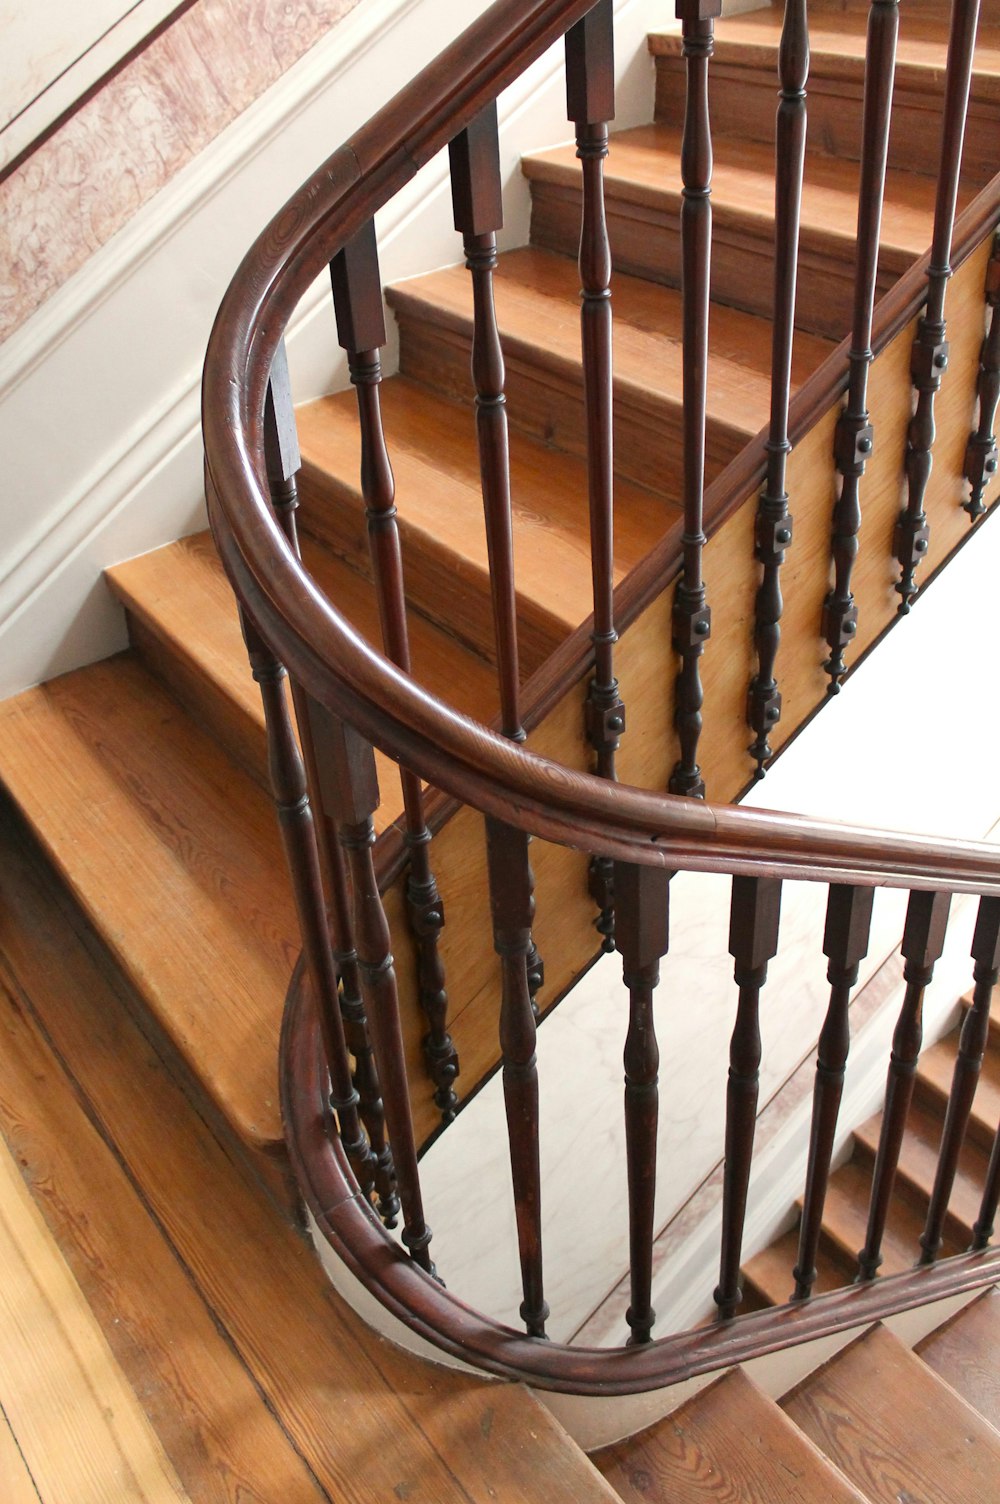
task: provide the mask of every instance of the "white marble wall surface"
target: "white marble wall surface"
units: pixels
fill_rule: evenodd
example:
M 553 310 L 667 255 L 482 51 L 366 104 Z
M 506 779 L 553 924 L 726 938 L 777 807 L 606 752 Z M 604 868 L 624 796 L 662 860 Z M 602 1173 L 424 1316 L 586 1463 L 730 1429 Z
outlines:
M 963 836 L 987 836 L 1000 815 L 1000 768 L 994 755 L 1000 719 L 984 666 L 996 629 L 990 581 L 997 578 L 1000 531 L 994 522 L 975 548 L 965 551 L 772 770 L 747 803 L 881 826 Z M 618 1340 L 623 1291 L 603 1315 L 601 1305 L 628 1265 L 621 1054 L 629 1008 L 617 955 L 602 959 L 538 1031 L 546 1280 L 552 1338 L 568 1341 L 586 1325 L 586 1341 Z M 664 1231 L 721 1160 L 728 1045 L 737 997 L 728 953 L 728 879 L 686 873 L 672 884 L 671 952 L 664 964 L 657 1005 L 661 1057 L 657 1224 Z M 515 1326 L 520 1294 L 501 1084 L 495 1077 L 426 1156 L 421 1170 L 438 1265 L 453 1292 Z M 780 949 L 762 999 L 762 1107 L 814 1048 L 828 995 L 822 944 L 825 890 L 811 883 L 785 885 Z M 876 896 L 871 948 L 861 976 L 862 985 L 895 948 L 901 935 L 906 895 L 882 890 Z M 952 939 L 952 961 L 938 991 L 938 1019 L 971 981 L 968 946 L 975 905 L 968 905 Z

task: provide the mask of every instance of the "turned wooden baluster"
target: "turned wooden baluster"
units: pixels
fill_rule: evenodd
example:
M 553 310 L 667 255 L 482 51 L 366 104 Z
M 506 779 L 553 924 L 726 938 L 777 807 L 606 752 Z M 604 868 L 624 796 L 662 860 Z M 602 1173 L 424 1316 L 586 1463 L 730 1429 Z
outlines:
M 359 1098 L 359 1113 L 370 1143 L 380 1215 L 387 1226 L 394 1227 L 399 1208 L 391 1150 L 386 1142 L 383 1105 L 359 982 L 350 913 L 346 873 L 335 830 L 328 818 L 320 810 L 314 826 L 324 892 L 327 900 L 327 920 L 334 961 L 340 980 L 340 1005 L 347 1045 L 354 1060 L 354 1082 Z M 297 476 L 301 463 L 284 340 L 280 342 L 273 360 L 266 394 L 263 431 L 265 460 L 270 495 L 278 521 L 295 554 L 300 555 L 296 518 L 298 503 Z M 318 789 L 318 776 L 301 688 L 291 685 L 308 790 Z
M 809 63 L 809 51 L 806 0 L 786 0 L 778 63 L 781 89 L 776 119 L 775 241 L 774 305 L 769 433 L 766 443 L 767 475 L 759 500 L 755 529 L 755 557 L 763 569 L 755 604 L 755 644 L 758 666 L 748 692 L 747 720 L 756 737 L 748 750 L 757 763 L 756 778 L 763 777 L 765 763 L 773 753 L 768 737 L 780 719 L 782 702 L 775 675 L 783 603 L 779 572 L 793 535 L 786 488 L 787 457 L 791 449 L 788 426 L 801 200 L 806 137 L 806 85 Z
M 759 997 L 766 979 L 768 963 L 777 952 L 781 894 L 781 880 L 738 876 L 733 878 L 729 950 L 735 961 L 734 974 L 739 990 L 737 1017 L 731 1041 L 727 1099 L 720 1278 L 714 1296 L 720 1320 L 733 1317 L 742 1299 L 740 1263 L 755 1130 L 761 1051 L 759 1024 Z
M 932 979 L 935 963 L 942 953 L 951 899 L 948 893 L 912 892 L 909 900 L 902 944 L 906 988 L 901 1012 L 894 1032 L 880 1136 L 873 1177 L 865 1246 L 859 1253 L 859 1281 L 874 1279 L 881 1263 L 881 1249 L 922 1040 L 922 1011 L 925 988 Z
M 402 560 L 393 475 L 384 437 L 379 390 L 382 377 L 380 351 L 386 336 L 374 222 L 370 222 L 331 262 L 331 281 L 340 342 L 347 353 L 350 374 L 357 393 L 361 440 L 361 479 L 381 633 L 386 656 L 406 673 L 412 672 Z M 454 1118 L 458 1099 L 453 1087 L 460 1065 L 447 1025 L 448 1000 L 439 942 L 445 913 L 430 861 L 431 836 L 425 820 L 421 779 L 411 770 L 400 767 L 405 822 L 404 837 L 409 853 L 406 899 L 409 922 L 416 937 L 419 998 L 429 1026 L 422 1045 L 428 1073 L 436 1088 L 435 1101 L 446 1123 Z
M 616 862 L 613 881 L 617 908 L 617 944 L 622 957 L 624 982 L 630 993 L 629 1023 L 624 1052 L 625 1090 L 624 1096 L 629 1212 L 630 1304 L 625 1317 L 630 1329 L 629 1346 L 649 1342 L 655 1315 L 651 1302 L 658 1109 L 658 1052 L 653 1007 L 654 993 L 659 981 L 659 962 L 669 948 L 669 871 Z
M 516 743 L 526 740 L 521 720 L 520 681 L 504 360 L 494 306 L 493 278 L 497 263 L 496 234 L 503 222 L 497 114 L 495 101 L 452 141 L 449 148 L 455 230 L 462 235 L 466 263 L 472 278 L 474 310 L 472 369 L 489 567 L 502 733 Z M 533 1010 L 537 1013 L 536 995 L 544 980 L 544 967 L 532 940 L 529 947 L 528 971 Z M 532 891 L 535 883 L 529 863 L 526 874 Z
M 874 889 L 831 884 L 828 901 L 823 952 L 828 958 L 827 975 L 831 990 L 826 1018 L 819 1039 L 807 1170 L 796 1265 L 793 1272 L 795 1284 L 792 1300 L 808 1300 L 817 1275 L 816 1263 L 850 1042 L 849 1009 L 850 992 L 858 979 L 860 963 L 868 951 Z
M 520 1312 L 529 1336 L 544 1337 L 548 1308 L 544 1298 L 541 1214 L 541 1183 L 539 1142 L 538 1080 L 535 1050 L 536 1025 L 529 987 L 528 974 L 533 912 L 527 833 L 487 816 L 486 823 L 488 865 L 495 950 L 501 959 L 502 994 L 500 1024 L 503 1087 L 508 1133 L 523 1297 Z
M 975 961 L 973 1002 L 963 1021 L 934 1182 L 926 1223 L 921 1239 L 921 1264 L 931 1264 L 942 1246 L 946 1215 L 988 1039 L 992 995 L 1000 973 L 1000 898 L 982 898 L 980 905 L 971 953 Z
M 305 711 L 317 763 L 319 797 L 325 813 L 335 822 L 348 860 L 353 894 L 353 921 L 362 994 L 365 1000 L 394 1160 L 403 1220 L 401 1237 L 414 1262 L 430 1274 L 436 1273 L 430 1255 L 431 1232 L 424 1215 L 389 927 L 378 886 L 373 857 L 376 836 L 372 817 L 380 802 L 373 750 L 360 734 L 313 699 L 306 698 Z
M 329 1105 L 336 1114 L 341 1140 L 363 1195 L 370 1196 L 375 1184 L 375 1163 L 359 1117 L 359 1097 L 352 1081 L 327 920 L 315 829 L 303 765 L 292 724 L 285 687 L 286 673 L 259 633 L 243 606 L 239 607 L 240 623 L 254 678 L 260 689 L 266 722 L 269 775 L 302 938 L 305 963 L 318 1010 L 326 1064 L 331 1086 Z
M 987 268 L 985 299 L 991 314 L 990 326 L 982 344 L 977 389 L 979 418 L 977 429 L 970 435 L 965 456 L 964 475 L 971 488 L 970 497 L 963 505 L 973 523 L 986 512 L 982 496 L 998 469 L 998 447 L 994 427 L 1000 395 L 1000 306 L 1000 236 L 997 236 Z
M 973 1230 L 972 1251 L 979 1251 L 987 1247 L 993 1235 L 998 1205 L 1000 1201 L 1000 1128 L 998 1128 L 990 1159 L 980 1211 Z
M 594 617 L 594 674 L 590 682 L 585 715 L 588 740 L 595 754 L 597 774 L 615 780 L 615 757 L 625 725 L 625 711 L 614 670 L 614 645 L 617 641 L 614 617 L 614 584 L 611 254 L 605 210 L 604 163 L 608 153 L 608 123 L 614 116 L 613 0 L 601 1 L 566 34 L 567 112 L 576 129 L 577 155 L 582 165 L 582 215 L 579 261 L 581 284 L 581 327 Z M 595 856 L 590 865 L 589 890 L 600 911 L 596 926 L 604 939 L 603 950 L 614 950 L 613 861 Z
M 865 73 L 853 318 L 847 401 L 836 427 L 833 458 L 841 479 L 840 495 L 834 511 L 832 546 L 835 580 L 823 607 L 822 632 L 831 652 L 823 667 L 829 676 L 828 695 L 837 694 L 846 668 L 844 652 L 856 636 L 858 614 L 851 587 L 861 522 L 860 483 L 873 448 L 873 430 L 866 405 L 869 367 L 873 357 L 871 338 L 898 25 L 898 0 L 875 0 L 869 13 Z
M 680 227 L 681 239 L 683 318 L 683 407 L 684 411 L 682 571 L 676 588 L 672 617 L 672 645 L 681 658 L 681 669 L 677 679 L 675 720 L 681 753 L 668 782 L 672 793 L 704 798 L 705 786 L 697 759 L 703 697 L 699 660 L 711 633 L 711 614 L 702 577 L 706 414 L 712 219 L 711 200 L 712 152 L 708 89 L 709 62 L 713 49 L 714 18 L 721 13 L 721 0 L 676 0 L 676 15 L 681 21 L 687 84 L 681 155 L 682 199 Z
M 928 293 L 925 311 L 920 317 L 911 357 L 911 377 L 917 394 L 916 407 L 908 428 L 905 462 L 908 501 L 895 526 L 893 552 L 901 567 L 901 577 L 895 587 L 901 598 L 898 614 L 906 614 L 916 593 L 915 574 L 929 547 L 930 527 L 923 504 L 932 468 L 932 449 L 935 437 L 935 401 L 949 357 L 944 310 L 947 283 L 952 274 L 950 260 L 980 0 L 953 0 L 951 19 L 932 248 L 928 270 Z

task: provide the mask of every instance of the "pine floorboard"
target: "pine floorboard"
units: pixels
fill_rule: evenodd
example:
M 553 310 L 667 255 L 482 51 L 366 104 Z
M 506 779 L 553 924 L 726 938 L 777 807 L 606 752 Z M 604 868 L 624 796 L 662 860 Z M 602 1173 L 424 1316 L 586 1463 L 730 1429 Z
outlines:
M 413 1504 L 490 1504 L 544 1497 L 553 1504 L 605 1504 L 613 1497 L 595 1470 L 535 1399 L 519 1386 L 486 1383 L 421 1362 L 375 1336 L 335 1295 L 302 1237 L 210 1131 L 132 1021 L 125 982 L 50 870 L 12 807 L 0 804 L 0 1132 L 36 1205 L 190 1500 L 237 1504 L 372 1504 L 404 1499 Z M 3 1497 L 32 1500 L 30 1475 L 15 1474 L 9 1438 L 0 1435 L 0 1458 L 21 1490 Z M 60 1497 L 35 1489 L 43 1504 L 66 1504 Z

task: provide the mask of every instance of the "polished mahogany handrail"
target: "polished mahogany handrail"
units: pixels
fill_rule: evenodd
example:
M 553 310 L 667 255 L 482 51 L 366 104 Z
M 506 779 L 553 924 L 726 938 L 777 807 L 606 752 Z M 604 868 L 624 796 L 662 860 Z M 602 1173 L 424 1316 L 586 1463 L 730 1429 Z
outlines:
M 287 668 L 317 727 L 374 743 L 440 790 L 484 813 L 526 869 L 528 832 L 622 864 L 638 883 L 678 869 L 727 873 L 747 882 L 733 952 L 745 1011 L 733 1044 L 733 1112 L 748 1115 L 739 1083 L 755 1088 L 756 1006 L 777 913 L 778 880 L 788 877 L 854 885 L 906 887 L 939 904 L 943 893 L 968 892 L 1000 898 L 1000 851 L 984 843 L 936 839 L 703 802 L 624 785 L 561 765 L 460 714 L 428 692 L 358 635 L 312 581 L 271 507 L 265 483 L 265 399 L 274 359 L 291 314 L 311 283 L 433 155 L 483 117 L 499 92 L 591 9 L 594 0 L 500 0 L 316 172 L 266 228 L 246 257 L 221 306 L 206 358 L 203 413 L 208 508 L 220 554 L 244 610 L 267 652 Z M 724 1330 L 649 1341 L 648 1190 L 639 1181 L 649 1154 L 636 1153 L 636 1225 L 642 1235 L 635 1290 L 634 1349 L 597 1353 L 537 1342 L 478 1315 L 434 1283 L 410 1133 L 401 1038 L 383 1039 L 380 1053 L 396 1071 L 386 1083 L 401 1119 L 389 1131 L 400 1157 L 400 1184 L 409 1241 L 424 1271 L 389 1240 L 345 1159 L 345 1144 L 329 1131 L 330 1088 L 301 990 L 293 989 L 283 1047 L 283 1104 L 293 1158 L 314 1219 L 348 1264 L 408 1326 L 445 1349 L 495 1371 L 591 1393 L 622 1393 L 647 1388 L 851 1324 L 848 1307 L 863 1320 L 927 1297 L 929 1292 L 982 1283 L 997 1255 L 943 1263 L 902 1279 L 887 1305 L 884 1285 L 817 1299 L 808 1309 L 750 1316 Z M 354 889 L 362 926 L 358 951 L 374 1000 L 399 1036 L 395 997 L 383 1011 L 374 986 L 392 990 L 391 962 L 372 861 L 372 792 L 336 782 L 330 804 L 355 865 Z M 514 998 L 530 937 L 529 885 L 502 880 L 513 858 L 498 854 L 498 889 L 523 895 L 510 914 L 495 907 L 495 930 L 513 977 L 506 1050 L 520 1085 L 519 1112 L 529 1122 L 534 1025 L 524 998 Z M 540 1255 L 533 1257 L 537 1174 L 522 1174 L 522 1201 L 532 1214 L 522 1258 L 528 1333 L 545 1328 Z M 735 1310 L 747 1155 L 733 1168 L 735 1218 L 727 1236 L 718 1298 L 724 1316 Z M 636 936 L 633 999 L 641 1025 L 663 936 Z M 656 1076 L 651 1040 L 627 1062 L 635 1102 Z M 790 407 L 790 433 L 802 420 L 802 401 Z M 636 1143 L 650 1137 L 635 1110 Z M 892 307 L 899 319 L 912 287 Z
M 244 260 L 221 305 L 206 355 L 203 414 L 210 516 L 226 566 L 264 634 L 299 681 L 378 744 L 438 786 L 482 810 L 542 836 L 614 858 L 675 868 L 1000 893 L 1000 852 L 984 844 L 932 839 L 691 801 L 607 782 L 547 761 L 454 712 L 374 653 L 317 590 L 274 521 L 263 486 L 263 409 L 271 363 L 289 316 L 310 283 L 361 226 L 504 87 L 590 8 L 587 0 L 501 0 L 324 164 L 272 220 Z

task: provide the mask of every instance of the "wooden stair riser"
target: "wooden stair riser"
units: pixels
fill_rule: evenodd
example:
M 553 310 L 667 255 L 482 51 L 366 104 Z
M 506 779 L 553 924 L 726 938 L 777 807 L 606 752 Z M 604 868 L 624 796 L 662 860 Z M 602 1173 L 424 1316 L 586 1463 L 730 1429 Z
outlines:
M 996 1428 L 1000 1431 L 1000 1370 L 997 1363 L 997 1353 L 1000 1348 L 1000 1292 L 994 1286 L 917 1344 L 915 1350 L 926 1363 Z
M 725 137 L 774 142 L 777 57 L 761 57 L 762 48 L 727 40 L 722 27 L 711 66 L 710 98 L 717 152 L 724 153 L 729 145 Z M 860 158 L 863 60 L 823 50 L 812 50 L 807 90 L 809 150 L 856 161 Z M 938 172 L 943 91 L 943 70 L 900 63 L 897 68 L 889 149 L 889 167 L 933 176 Z M 995 141 L 1000 125 L 1000 95 L 993 77 L 978 85 L 974 79 L 966 133 L 963 172 L 967 181 L 983 185 L 996 170 Z M 671 46 L 672 38 L 656 39 L 656 120 L 679 127 L 683 110 L 683 63 L 677 54 L 659 49 Z
M 911 1109 L 900 1157 L 895 1184 L 895 1194 L 903 1196 L 919 1217 L 926 1217 L 934 1182 L 944 1116 L 935 1112 L 933 1118 L 920 1113 L 921 1122 L 916 1126 L 914 1119 L 920 1109 Z M 970 1247 L 988 1165 L 988 1154 L 975 1142 L 967 1141 L 963 1146 L 945 1224 L 945 1238 L 956 1250 Z M 876 1118 L 856 1132 L 854 1160 L 868 1175 L 873 1171 L 878 1145 L 877 1130 L 881 1120 Z
M 399 375 L 382 384 L 381 403 L 386 440 L 393 471 L 405 586 L 410 606 L 491 662 L 495 660 L 495 635 L 476 423 L 467 405 L 447 401 Z M 527 679 L 593 610 L 587 471 L 579 459 L 556 451 L 513 429 L 509 446 L 521 678 Z M 360 451 L 356 403 L 351 392 L 314 401 L 298 411 L 302 463 L 300 526 L 367 576 L 370 572 L 370 553 L 359 481 Z M 648 489 L 619 483 L 616 498 L 615 580 L 621 580 L 646 554 L 680 512 Z
M 716 201 L 713 219 L 712 292 L 714 300 L 767 319 L 773 307 L 773 226 L 769 219 L 743 212 Z M 619 271 L 676 287 L 681 285 L 681 254 L 679 224 L 680 193 L 664 191 L 657 205 L 629 198 L 611 176 L 608 186 L 608 222 L 614 262 Z M 840 340 L 850 327 L 854 270 L 854 239 L 848 234 L 836 237 L 802 230 L 797 279 L 797 327 L 829 339 Z M 570 184 L 532 177 L 531 243 L 557 252 L 571 242 L 580 220 L 579 193 Z M 887 247 L 880 261 L 878 292 L 884 295 L 914 259 Z
M 495 644 L 490 610 L 488 569 L 470 565 L 424 529 L 411 525 L 402 506 L 398 518 L 406 572 L 408 604 L 488 662 L 495 659 Z M 371 563 L 366 533 L 358 518 L 360 499 L 347 477 L 333 474 L 305 460 L 301 474 L 302 530 L 341 557 L 366 578 L 371 579 Z M 540 667 L 564 637 L 559 624 L 544 607 L 522 592 L 518 595 L 518 622 L 523 671 L 528 676 Z
M 967 1128 L 967 1141 L 988 1156 L 992 1149 L 1000 1119 L 1000 1062 L 991 1051 L 984 1061 Z M 917 1072 L 914 1097 L 917 1103 L 936 1113 L 942 1112 L 951 1088 L 955 1054 L 950 1042 L 943 1042 L 923 1055 Z
M 578 361 L 547 360 L 535 346 L 505 338 L 508 411 L 510 422 L 540 441 L 582 458 L 585 454 L 585 430 L 581 371 Z M 614 434 L 616 475 L 637 485 L 653 485 L 672 502 L 679 497 L 682 418 L 680 402 L 658 399 L 639 387 L 616 381 Z M 404 374 L 420 380 L 451 400 L 472 401 L 469 377 L 471 325 L 460 331 L 412 314 L 389 289 L 389 301 L 396 311 L 400 334 L 400 369 Z M 748 432 L 717 417 L 709 420 L 706 439 L 706 476 L 710 481 L 743 449 Z
M 255 707 L 242 704 L 205 679 L 195 660 L 177 651 L 134 611 L 126 609 L 126 623 L 131 646 L 146 668 L 166 686 L 195 722 L 206 731 L 262 790 L 269 792 L 266 738 L 262 716 L 254 713 Z

